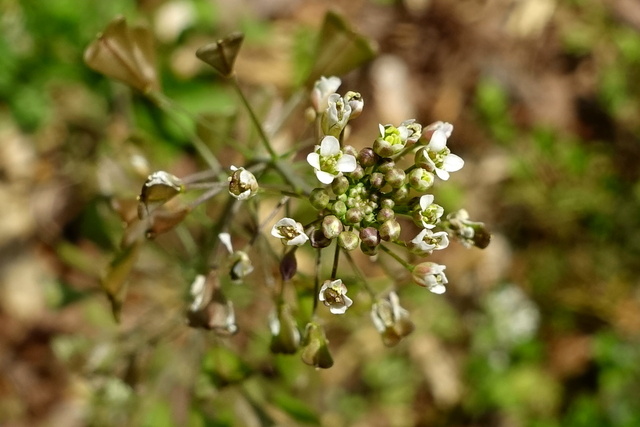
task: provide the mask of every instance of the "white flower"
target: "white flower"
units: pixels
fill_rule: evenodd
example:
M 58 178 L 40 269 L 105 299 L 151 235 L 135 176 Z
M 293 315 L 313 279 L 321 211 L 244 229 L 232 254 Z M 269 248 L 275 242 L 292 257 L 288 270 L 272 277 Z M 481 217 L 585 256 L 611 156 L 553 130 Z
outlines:
M 254 196 L 257 192 L 259 187 L 256 178 L 250 171 L 246 170 L 242 167 L 238 168 L 234 166 L 230 167 L 232 174 L 228 177 L 229 185 L 229 193 L 235 198 L 239 200 L 246 200 Z
M 346 296 L 347 291 L 347 287 L 343 284 L 341 279 L 334 280 L 326 280 L 320 290 L 319 296 L 319 300 L 329 307 L 332 314 L 344 314 L 349 307 L 354 303 L 350 298 Z
M 436 232 L 435 233 L 429 229 L 423 229 L 415 238 L 410 241 L 409 246 L 413 253 L 422 256 L 431 254 L 433 250 L 440 250 L 446 248 L 449 244 L 448 233 L 444 231 Z
M 431 172 L 435 172 L 438 177 L 443 180 L 448 180 L 450 176 L 449 172 L 454 172 L 460 170 L 464 165 L 463 159 L 452 153 L 450 151 L 446 146 L 439 152 L 432 151 L 430 147 L 428 146 L 417 151 L 415 158 L 415 164 Z
M 428 194 L 421 196 L 418 203 L 414 208 L 414 222 L 419 226 L 426 229 L 432 229 L 439 221 L 445 210 L 440 205 L 433 203 L 434 199 L 433 195 Z
M 231 255 L 230 260 L 231 265 L 230 274 L 232 281 L 236 283 L 240 283 L 241 279 L 251 273 L 254 269 L 250 259 L 246 252 L 241 250 L 237 251 L 234 251 L 229 233 L 224 232 L 219 234 L 219 239 Z
M 394 346 L 404 337 L 411 333 L 415 329 L 414 325 L 410 320 L 408 311 L 400 306 L 398 297 L 396 293 L 391 291 L 386 298 L 377 300 L 372 306 L 371 311 L 371 317 L 374 325 L 380 334 L 382 335 L 383 343 L 388 346 Z
M 334 76 L 327 78 L 323 76 L 315 82 L 315 83 L 311 93 L 311 102 L 316 112 L 320 113 L 326 110 L 328 103 L 329 96 L 337 91 L 341 84 L 341 79 Z
M 347 102 L 339 94 L 335 93 L 329 96 L 328 101 L 328 106 L 321 119 L 321 123 L 322 129 L 325 135 L 330 135 L 336 137 L 340 135 L 346 126 L 350 118 L 352 110 L 351 105 Z
M 446 147 L 447 140 L 451 135 L 454 127 L 450 123 L 438 121 L 428 126 L 425 131 L 433 131 L 428 146 L 431 150 L 435 152 L 439 152 Z
M 315 147 L 315 151 L 307 156 L 307 161 L 313 168 L 318 180 L 324 184 L 329 184 L 333 182 L 334 178 L 341 176 L 343 172 L 345 173 L 352 172 L 356 169 L 357 165 L 356 159 L 353 155 L 341 153 L 339 141 L 335 137 L 331 136 L 325 136 L 321 142 L 321 145 Z
M 271 231 L 272 236 L 280 238 L 283 244 L 291 246 L 299 246 L 305 243 L 309 238 L 305 233 L 302 224 L 290 218 L 283 218 L 274 225 Z
M 444 273 L 446 266 L 437 264 L 432 262 L 424 262 L 415 266 L 412 275 L 415 282 L 419 285 L 425 287 L 430 291 L 437 294 L 443 294 L 446 290 L 445 286 L 448 282 L 448 281 Z

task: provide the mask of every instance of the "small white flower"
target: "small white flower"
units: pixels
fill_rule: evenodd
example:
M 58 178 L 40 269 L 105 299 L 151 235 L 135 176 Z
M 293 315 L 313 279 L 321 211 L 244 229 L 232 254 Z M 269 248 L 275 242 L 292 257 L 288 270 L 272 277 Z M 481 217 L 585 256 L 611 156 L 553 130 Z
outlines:
M 432 229 L 439 221 L 445 210 L 440 205 L 433 203 L 434 199 L 433 195 L 428 194 L 420 197 L 419 202 L 416 206 L 415 205 L 413 218 L 415 223 L 425 229 Z
M 353 172 L 357 166 L 356 158 L 352 155 L 342 153 L 339 142 L 334 136 L 325 136 L 321 142 L 322 145 L 316 146 L 315 151 L 307 156 L 308 163 L 315 169 L 314 171 L 319 181 L 324 184 L 329 184 L 333 182 L 334 178 L 338 177 L 345 173 Z
M 451 135 L 453 130 L 453 125 L 447 122 L 438 121 L 428 126 L 425 131 L 433 131 L 428 146 L 431 150 L 435 152 L 439 152 L 446 147 L 447 141 Z
M 452 153 L 446 146 L 439 152 L 432 151 L 430 147 L 428 146 L 417 151 L 415 158 L 415 163 L 416 165 L 436 174 L 439 178 L 446 181 L 450 176 L 449 172 L 454 172 L 460 170 L 464 165 L 463 159 Z
M 444 273 L 446 266 L 437 264 L 432 262 L 424 262 L 415 266 L 412 275 L 415 282 L 419 285 L 425 287 L 430 291 L 437 294 L 443 294 L 446 290 L 445 286 L 448 282 L 448 281 Z
M 334 314 L 344 314 L 349 307 L 354 303 L 350 298 L 346 296 L 347 288 L 343 283 L 341 279 L 337 279 L 335 280 L 326 280 L 320 290 L 319 295 L 319 301 L 323 302 L 330 310 Z
M 280 238 L 283 244 L 291 246 L 299 246 L 305 243 L 309 238 L 305 233 L 302 224 L 290 218 L 283 218 L 274 225 L 271 231 L 272 236 Z
M 351 105 L 347 102 L 339 94 L 335 93 L 329 96 L 328 101 L 328 106 L 321 119 L 321 123 L 322 129 L 325 135 L 330 135 L 336 137 L 340 135 L 346 126 L 350 118 L 352 111 Z
M 256 178 L 250 171 L 246 170 L 242 167 L 238 168 L 234 166 L 230 167 L 232 174 L 228 177 L 229 185 L 229 193 L 235 198 L 239 200 L 246 200 L 254 196 L 257 192 L 259 187 Z
M 203 306 L 205 295 L 205 289 L 206 277 L 203 275 L 197 275 L 192 284 L 191 283 L 190 293 L 193 299 L 189 310 L 195 311 L 199 309 Z
M 327 78 L 323 76 L 315 82 L 315 83 L 311 93 L 311 102 L 316 112 L 321 113 L 327 109 L 329 96 L 337 91 L 341 84 L 341 79 L 337 77 L 333 76 Z
M 417 255 L 423 256 L 431 254 L 433 250 L 438 250 L 445 249 L 449 244 L 448 233 L 444 231 L 436 232 L 435 233 L 429 229 L 423 229 L 415 238 L 410 241 L 409 246 L 412 252 Z

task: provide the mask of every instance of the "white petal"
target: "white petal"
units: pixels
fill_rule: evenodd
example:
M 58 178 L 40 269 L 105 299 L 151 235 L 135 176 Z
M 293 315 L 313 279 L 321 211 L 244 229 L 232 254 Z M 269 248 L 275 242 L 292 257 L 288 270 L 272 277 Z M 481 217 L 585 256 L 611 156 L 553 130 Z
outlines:
M 330 306 L 330 312 L 333 314 L 344 314 L 346 311 L 348 307 L 346 305 L 343 305 L 339 306 Z
M 445 181 L 449 179 L 450 175 L 446 170 L 437 168 L 435 170 L 437 176 L 441 179 Z
M 307 157 L 307 161 L 312 167 L 316 169 L 320 169 L 320 162 L 319 160 L 320 158 L 318 153 L 312 152 L 314 153 L 309 153 Z
M 292 246 L 299 246 L 305 243 L 309 238 L 305 233 L 301 233 L 303 234 L 300 234 L 294 238 L 288 241 L 287 240 L 287 245 Z
M 432 204 L 434 200 L 434 196 L 427 194 L 429 195 L 425 195 L 421 196 L 419 203 L 422 211 L 426 209 Z
M 439 294 L 443 294 L 446 290 L 445 286 L 442 284 L 435 284 L 437 285 L 429 286 L 428 288 L 432 293 Z
M 445 157 L 443 164 L 443 169 L 449 172 L 454 172 L 460 170 L 464 165 L 464 160 L 460 157 L 456 155 L 451 153 Z
M 220 240 L 230 253 L 233 253 L 233 250 L 230 235 L 229 233 L 221 233 L 220 232 L 219 237 Z
M 347 308 L 351 306 L 353 303 L 352 299 L 351 299 L 347 296 L 346 295 L 342 295 L 342 297 L 344 301 L 344 303 Z
M 340 151 L 340 145 L 338 140 L 333 136 L 325 136 L 322 141 L 320 151 L 320 156 L 332 156 L 338 154 Z
M 379 128 L 380 134 L 383 138 L 385 134 L 385 127 L 381 124 L 379 124 Z
M 446 147 L 447 139 L 445 132 L 440 129 L 436 129 L 432 135 L 429 144 L 429 149 L 436 152 L 440 152 L 444 148 Z
M 335 176 L 329 173 L 323 171 L 317 170 L 315 170 L 315 173 L 319 181 L 324 184 L 330 184 L 334 181 Z
M 348 154 L 344 154 L 338 161 L 336 165 L 336 169 L 341 172 L 346 172 L 344 173 L 353 172 L 357 168 L 357 164 L 356 159 L 353 155 Z

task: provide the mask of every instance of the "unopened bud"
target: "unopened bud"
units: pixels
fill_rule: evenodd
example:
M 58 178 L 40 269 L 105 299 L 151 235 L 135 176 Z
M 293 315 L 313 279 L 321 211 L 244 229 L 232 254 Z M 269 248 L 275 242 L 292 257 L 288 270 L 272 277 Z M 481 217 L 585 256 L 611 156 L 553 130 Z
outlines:
M 349 180 L 344 176 L 340 176 L 335 178 L 331 184 L 331 188 L 336 195 L 341 195 L 345 193 L 346 193 L 349 188 Z
M 390 170 L 396 166 L 394 161 L 390 159 L 385 159 L 383 160 L 382 160 L 378 169 L 381 173 L 386 173 Z
M 384 174 L 383 174 L 379 172 L 375 172 L 370 175 L 370 183 L 373 188 L 379 189 L 383 187 L 384 186 L 386 182 L 384 178 Z
M 337 216 L 340 217 L 344 217 L 345 213 L 346 214 L 347 208 L 346 204 L 343 201 L 339 200 L 335 202 L 331 208 L 332 212 Z
M 322 209 L 326 208 L 330 201 L 330 196 L 324 188 L 316 188 L 311 191 L 309 198 L 311 205 L 318 210 L 322 210 Z
M 326 237 L 321 229 L 315 229 L 310 236 L 310 243 L 313 248 L 319 249 L 327 247 L 331 244 L 331 240 Z
M 424 192 L 428 190 L 433 185 L 434 181 L 434 175 L 426 170 L 422 168 L 418 167 L 410 171 L 407 177 L 408 184 L 414 189 L 419 192 Z
M 297 262 L 295 254 L 297 247 L 293 247 L 293 249 L 289 250 L 284 256 L 280 263 L 279 267 L 282 278 L 284 282 L 291 280 L 297 271 Z
M 337 237 L 343 230 L 343 225 L 339 218 L 333 215 L 328 215 L 323 218 L 322 225 L 322 230 L 326 238 L 333 239 Z
M 358 153 L 357 160 L 360 165 L 364 168 L 370 167 L 375 165 L 379 161 L 380 157 L 375 153 L 372 147 L 365 147 Z
M 394 191 L 392 195 L 393 199 L 396 203 L 400 203 L 404 202 L 408 200 L 410 195 L 410 188 L 408 185 L 404 185 Z
M 379 229 L 380 237 L 382 240 L 389 241 L 394 241 L 398 239 L 400 235 L 401 231 L 401 227 L 399 223 L 395 219 L 391 219 L 382 224 Z
M 367 227 L 360 230 L 359 236 L 363 244 L 372 247 L 376 247 L 380 242 L 380 236 L 378 230 L 373 227 Z
M 346 174 L 354 180 L 357 181 L 363 178 L 365 173 L 363 168 L 359 165 L 357 165 L 355 169 L 351 172 L 347 173 Z
M 378 222 L 383 223 L 387 221 L 395 218 L 395 213 L 393 209 L 387 208 L 383 208 L 379 210 L 376 218 Z
M 364 213 L 363 209 L 359 208 L 351 208 L 349 209 L 348 209 L 345 215 L 345 220 L 347 224 L 355 225 L 360 223 L 364 217 Z
M 400 168 L 395 167 L 391 169 L 385 173 L 385 179 L 388 184 L 393 188 L 399 188 L 404 184 L 406 175 L 404 171 Z
M 339 234 L 337 242 L 340 246 L 348 251 L 354 250 L 359 247 L 360 242 L 360 238 L 359 240 L 358 234 L 353 231 L 344 231 Z

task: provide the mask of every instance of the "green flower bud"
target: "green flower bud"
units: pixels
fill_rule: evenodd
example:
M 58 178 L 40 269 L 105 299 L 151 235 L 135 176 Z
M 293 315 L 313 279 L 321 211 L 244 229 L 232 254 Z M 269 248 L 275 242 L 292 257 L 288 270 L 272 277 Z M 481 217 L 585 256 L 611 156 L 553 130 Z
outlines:
M 360 230 L 359 236 L 363 244 L 370 247 L 376 247 L 380 242 L 380 236 L 378 230 L 373 227 L 367 227 Z
M 315 323 L 308 323 L 306 327 L 301 357 L 304 363 L 314 367 L 326 369 L 331 367 L 334 363 L 328 348 L 328 342 L 322 328 Z
M 357 157 L 358 153 L 357 149 L 354 147 L 350 145 L 344 145 L 342 148 L 343 155 L 344 154 L 349 154 L 355 157 Z
M 331 239 L 336 238 L 343 230 L 343 225 L 339 218 L 333 215 L 328 215 L 323 218 L 322 225 L 322 230 L 326 238 Z
M 328 193 L 324 188 L 314 188 L 310 194 L 309 199 L 312 206 L 317 210 L 321 210 L 327 207 L 330 201 L 331 196 Z
M 333 191 L 336 195 L 341 195 L 346 193 L 349 188 L 349 181 L 345 176 L 341 176 L 336 178 L 335 178 L 331 184 L 331 187 Z
M 381 173 L 385 173 L 387 172 L 396 166 L 394 161 L 390 159 L 383 159 L 380 163 L 378 169 Z
M 400 168 L 395 167 L 391 169 L 385 173 L 385 179 L 388 184 L 393 188 L 399 188 L 404 184 L 406 175 L 404 171 Z
M 365 147 L 358 153 L 357 160 L 360 165 L 364 168 L 373 166 L 378 163 L 380 157 L 374 152 L 373 148 L 369 147 Z
M 395 219 L 391 219 L 382 224 L 379 229 L 380 237 L 382 240 L 389 241 L 394 241 L 398 239 L 400 235 L 401 231 L 401 227 L 399 223 Z
M 380 202 L 380 204 L 382 208 L 388 208 L 393 209 L 395 205 L 394 199 L 386 198 Z
M 297 262 L 295 254 L 297 247 L 294 245 L 293 249 L 289 250 L 284 256 L 280 263 L 279 267 L 282 278 L 284 282 L 291 280 L 297 271 Z
M 383 187 L 384 186 L 386 182 L 384 178 L 384 174 L 383 174 L 379 172 L 375 172 L 370 175 L 370 183 L 373 188 L 379 189 Z
M 337 216 L 339 217 L 343 217 L 346 213 L 347 209 L 347 207 L 344 201 L 340 200 L 339 200 L 335 202 L 331 208 L 332 212 Z
M 360 240 L 357 233 L 353 231 L 343 231 L 338 237 L 337 241 L 340 246 L 341 247 L 349 251 L 355 250 L 360 245 Z
M 419 192 L 424 192 L 428 190 L 433 185 L 434 181 L 434 175 L 426 170 L 422 168 L 418 167 L 410 171 L 407 177 L 408 179 L 408 184 L 414 189 Z
M 400 203 L 404 202 L 408 200 L 410 195 L 410 188 L 408 185 L 404 185 L 394 191 L 392 195 L 393 199 L 396 203 Z
M 387 221 L 395 218 L 395 212 L 390 208 L 383 208 L 378 211 L 376 218 L 378 222 L 383 223 Z
M 356 181 L 358 181 L 364 177 L 365 173 L 363 168 L 359 165 L 357 165 L 354 171 L 345 174 L 351 178 Z
M 365 213 L 364 213 L 363 209 L 355 207 L 356 208 L 352 208 L 348 209 L 345 215 L 345 219 L 346 223 L 351 224 L 353 225 L 358 224 L 362 221 L 363 218 Z
M 370 256 L 374 256 L 377 255 L 378 251 L 377 246 L 375 247 L 369 246 L 361 242 L 360 246 L 360 250 L 366 255 Z

